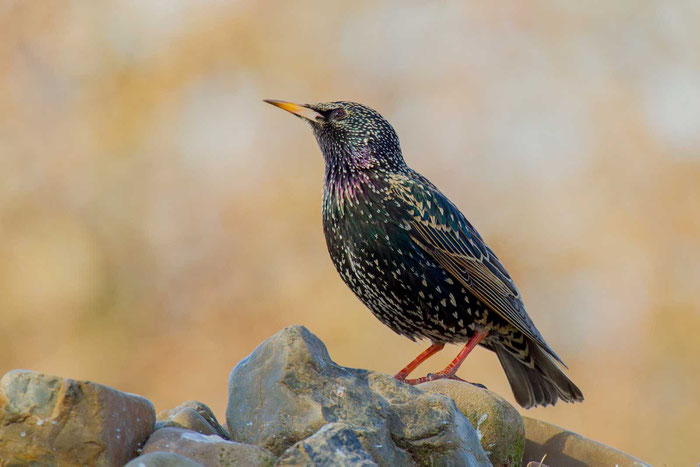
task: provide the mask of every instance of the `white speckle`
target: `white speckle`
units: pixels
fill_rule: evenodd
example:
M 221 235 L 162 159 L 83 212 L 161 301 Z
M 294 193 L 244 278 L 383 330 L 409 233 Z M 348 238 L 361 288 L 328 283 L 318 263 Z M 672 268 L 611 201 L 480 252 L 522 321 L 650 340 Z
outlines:
M 339 397 L 344 397 L 346 392 L 346 388 L 344 386 L 340 386 L 335 390 L 335 394 Z
M 120 432 L 122 430 L 120 428 L 116 428 L 116 432 Z
M 54 420 L 50 423 L 53 425 L 56 425 L 57 424 L 56 420 Z
M 440 302 L 440 303 L 442 306 L 443 307 L 447 306 L 446 305 L 446 300 L 444 299 L 443 298 Z
M 480 431 L 480 427 L 483 422 L 488 418 L 488 413 L 484 413 L 478 420 L 477 422 L 476 431 L 480 442 L 483 436 L 483 435 Z
M 121 438 L 121 437 L 118 433 L 116 436 L 117 441 L 118 440 L 122 439 Z
M 246 426 L 252 426 L 253 424 L 253 422 L 252 421 L 248 421 L 246 424 Z
M 38 419 L 37 421 L 37 425 L 40 426 L 42 426 L 44 422 L 44 420 L 42 419 Z
M 451 304 L 454 306 L 456 306 L 457 305 L 456 300 L 452 293 L 449 294 Z
M 25 433 L 24 431 L 20 433 L 21 437 L 25 437 L 26 435 L 26 431 Z

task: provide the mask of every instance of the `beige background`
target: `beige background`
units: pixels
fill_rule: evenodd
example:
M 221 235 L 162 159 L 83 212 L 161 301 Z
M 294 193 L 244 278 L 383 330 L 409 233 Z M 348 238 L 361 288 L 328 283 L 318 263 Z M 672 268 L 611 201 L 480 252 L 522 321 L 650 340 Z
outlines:
M 38 2 L 2 0 L 0 10 L 0 373 L 18 367 L 96 381 L 150 397 L 160 411 L 190 398 L 207 402 L 223 419 L 228 371 L 261 341 L 288 324 L 303 323 L 323 339 L 338 363 L 393 373 L 424 349 L 384 328 L 340 282 L 327 256 L 319 218 L 323 162 L 308 127 L 260 101 L 267 97 L 307 102 L 346 99 L 368 104 L 383 113 L 397 128 L 407 161 L 441 187 L 480 230 L 511 271 L 541 332 L 572 369 L 568 372 L 585 393 L 585 404 L 532 410 L 527 414 L 564 426 L 660 465 L 691 465 L 699 461 L 700 356 L 698 293 L 700 282 L 700 4 L 696 1 L 535 2 L 208 2 L 166 1 Z M 513 399 L 495 355 L 479 349 L 459 373 Z M 424 370 L 440 369 L 459 349 L 451 346 Z

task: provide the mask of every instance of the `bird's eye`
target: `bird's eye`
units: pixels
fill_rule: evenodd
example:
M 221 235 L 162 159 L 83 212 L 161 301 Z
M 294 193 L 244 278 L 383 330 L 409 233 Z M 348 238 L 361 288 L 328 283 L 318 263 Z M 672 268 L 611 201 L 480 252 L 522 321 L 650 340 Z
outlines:
M 345 118 L 346 114 L 346 112 L 342 109 L 335 109 L 330 113 L 329 118 L 333 120 L 339 120 Z

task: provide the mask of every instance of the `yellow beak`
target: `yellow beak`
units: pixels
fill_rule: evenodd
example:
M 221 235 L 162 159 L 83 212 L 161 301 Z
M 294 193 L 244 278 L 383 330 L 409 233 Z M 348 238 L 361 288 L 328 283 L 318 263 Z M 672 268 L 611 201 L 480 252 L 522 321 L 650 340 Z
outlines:
M 314 110 L 302 105 L 284 101 L 266 99 L 263 101 L 280 108 L 300 117 L 304 118 L 312 122 L 321 121 L 325 119 L 322 114 L 319 113 Z

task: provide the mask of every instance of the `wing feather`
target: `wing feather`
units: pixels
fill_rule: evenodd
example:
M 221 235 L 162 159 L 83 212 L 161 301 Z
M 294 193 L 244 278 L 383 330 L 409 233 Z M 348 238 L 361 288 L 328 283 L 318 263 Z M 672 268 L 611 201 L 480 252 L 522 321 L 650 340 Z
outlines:
M 413 241 L 465 287 L 481 300 L 492 310 L 529 338 L 536 342 L 555 359 L 563 364 L 561 360 L 545 342 L 527 314 L 519 292 L 503 265 L 460 211 L 431 183 L 418 175 L 418 181 L 407 177 L 395 178 L 392 183 L 393 195 L 405 203 L 405 207 L 412 213 L 412 219 L 408 222 L 412 229 L 411 237 Z

